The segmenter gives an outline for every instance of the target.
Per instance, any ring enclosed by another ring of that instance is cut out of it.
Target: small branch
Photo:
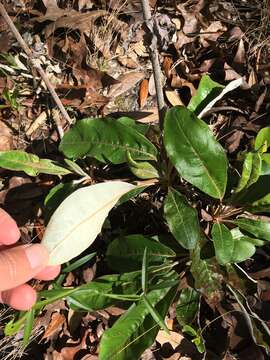
[[[148,30],[151,35],[151,42],[149,45],[149,49],[151,61],[152,65],[156,91],[158,108],[159,112],[159,116],[160,128],[163,129],[163,122],[164,118],[165,106],[163,91],[161,79],[161,70],[159,60],[159,55],[157,47],[158,39],[156,33],[156,27],[155,23],[152,18],[151,14],[151,10],[149,4],[149,0],[141,0],[142,9],[145,23]]]
[[[41,66],[39,60],[35,59],[31,50],[27,45],[15,26],[2,4],[0,4],[0,12],[3,18],[6,22],[10,30],[13,34],[23,50],[29,58],[32,66],[36,69],[39,74],[46,85],[48,90],[53,98],[62,115],[66,121],[71,125],[72,121],[63,105],[56,92],[53,86],[50,82],[46,74]],[[56,124],[60,134],[63,133],[62,128],[59,128],[60,124]]]

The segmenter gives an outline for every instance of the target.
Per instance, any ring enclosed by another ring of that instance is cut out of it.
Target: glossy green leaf
[[[53,161],[48,159],[41,159],[37,156],[20,150],[13,150],[9,151],[0,151],[0,167],[10,170],[19,171],[23,171],[30,176],[36,176],[41,173],[60,176],[69,174],[70,170],[60,166]]]
[[[179,299],[176,306],[176,314],[177,320],[181,326],[184,326],[188,324],[191,324],[195,317],[197,313],[199,307],[200,295],[195,289],[191,288],[185,288],[181,291]]]
[[[154,341],[158,331],[159,327],[156,323],[151,314],[143,299],[137,303],[131,306],[126,313],[119,318],[110,329],[106,330],[101,339],[99,357],[100,360],[116,360],[139,359],[144,350],[151,346]],[[160,315],[163,319],[164,318],[174,297],[176,292],[176,288],[169,290],[155,290],[148,293],[148,300]]]
[[[117,204],[118,206],[134,198],[144,191],[149,185],[145,186],[138,186],[128,192],[122,196],[119,200]]]
[[[119,275],[108,275],[100,277],[89,283],[73,288],[67,288],[59,287],[55,289],[43,291],[39,293],[39,300],[34,307],[36,309],[41,309],[46,305],[54,302],[59,299],[66,299],[68,302],[70,307],[78,311],[90,311],[103,309],[120,301],[134,301],[139,299],[139,295],[135,295],[141,288],[141,271]]]
[[[253,184],[257,182],[258,179],[261,174],[262,163],[262,159],[260,154],[256,152],[257,153],[255,153],[250,152],[246,154],[245,159],[243,165],[241,179],[240,177],[239,183],[235,191],[236,193],[241,191],[245,188],[247,188]]]
[[[144,250],[143,256],[142,267],[142,274],[141,278],[142,284],[142,290],[146,295],[148,288],[148,266],[149,262],[148,257],[148,250],[147,246]]]
[[[143,161],[139,162],[133,160],[131,155],[129,151],[127,153],[127,162],[129,166],[130,171],[136,176],[141,179],[149,179],[158,178],[159,176],[157,169],[151,164],[148,162]]]
[[[180,245],[186,249],[193,249],[199,241],[201,237],[201,233],[198,218],[197,211],[189,205],[184,197],[178,192],[172,188],[170,188],[164,204],[164,215],[167,222],[170,230],[173,235]]]
[[[79,259],[73,262],[67,266],[63,268],[61,272],[63,273],[67,273],[75,270],[84,265],[88,262],[93,258],[94,258],[96,254],[95,252],[87,255],[86,255]]]
[[[213,239],[215,250],[216,257],[219,264],[223,265],[231,262],[232,257],[234,249],[234,243],[230,230],[224,225],[219,223],[215,223],[212,228],[212,230],[211,234]]]
[[[270,241],[270,221],[257,220],[249,218],[245,218],[243,217],[237,219],[233,221],[234,223],[235,224],[239,226],[239,228],[251,234],[260,239],[262,239]]]
[[[141,288],[141,276],[140,272],[134,272],[121,275],[110,275],[101,277],[87,284],[81,286],[67,298],[68,303],[74,310],[85,311],[89,311],[100,310],[117,303],[121,300],[123,301],[125,297],[121,297],[121,295],[126,296],[131,299],[133,295],[137,293]]]
[[[141,123],[131,118],[124,116],[119,118],[118,117],[117,121],[124,125],[128,126],[135,129],[135,130],[144,135],[145,135],[149,128],[149,124],[147,124]]]
[[[255,140],[255,150],[258,150],[265,146],[266,148],[267,149],[270,145],[270,127],[264,127],[266,128],[262,128],[258,133]]]
[[[89,175],[85,172],[84,171],[77,163],[69,159],[64,159],[64,160],[70,169],[75,173],[79,175],[84,177],[88,177]]]
[[[240,192],[233,195],[230,200],[232,204],[236,204],[237,206],[242,205],[246,207],[261,199],[265,196],[269,194],[269,187],[270,175],[266,175],[264,176],[260,176],[257,182],[251,185],[248,189],[244,189]]]
[[[188,105],[188,109],[189,109],[194,112],[198,115],[208,103],[212,100],[218,95],[219,95],[222,90],[224,86],[212,80],[208,75],[204,75],[201,80],[198,88],[195,95],[192,97]]]
[[[74,192],[65,199],[53,214],[45,231],[42,243],[48,250],[50,255],[49,264],[54,265],[66,262],[77,256],[89,247],[94,241],[101,230],[102,226],[110,211],[124,194],[134,188],[134,185],[119,181],[110,181],[93,185],[79,189]]]
[[[137,270],[141,269],[142,265],[142,261],[145,248],[149,249],[148,250],[148,264],[158,264],[163,262],[167,259],[171,257],[175,256],[175,252],[168,247],[148,237],[141,235],[130,235],[128,236],[123,236],[115,239],[109,244],[106,255],[106,259],[108,263],[111,268],[120,272],[125,272]]]
[[[211,235],[213,239],[217,261],[222,265],[232,263],[236,263],[244,261],[253,256],[256,250],[255,245],[260,246],[264,245],[264,241],[258,239],[254,239],[244,235],[238,228],[233,229],[230,231],[224,224],[216,223],[213,226]]]
[[[248,209],[248,211],[255,213],[264,212],[269,212],[270,210],[270,194],[268,194],[266,195],[260,199],[254,202]]]
[[[238,78],[228,83],[225,87],[220,93],[204,106],[200,113],[198,115],[199,118],[201,118],[220,100],[229,92],[233,91],[234,90],[240,86],[245,84],[245,79],[243,78]]]
[[[151,304],[146,295],[143,295],[142,297],[147,308],[148,308],[149,312],[152,316],[153,318],[162,330],[163,329],[169,336],[170,334],[170,332],[165,323],[162,317],[161,316],[155,309]]]
[[[106,118],[104,119],[85,119],[77,122],[73,128],[66,133],[61,141],[59,149],[69,158],[77,159],[86,156],[91,156],[102,162],[106,162],[108,161],[114,164],[118,164],[126,162],[126,154],[128,150],[134,160],[156,160],[157,150],[153,144],[143,135],[134,129],[133,127],[127,126],[117,120],[110,118]]]
[[[195,114],[183,107],[174,107],[167,112],[165,117],[164,134],[164,142],[167,153],[171,161],[181,176],[186,180],[207,194],[215,198],[222,199],[226,190],[227,178],[227,159],[224,151],[220,144],[215,139],[211,131],[203,121],[197,118]]]

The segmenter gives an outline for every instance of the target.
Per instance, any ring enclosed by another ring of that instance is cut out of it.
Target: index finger
[[[20,236],[20,232],[15,221],[12,218],[7,212],[0,208],[0,244],[5,245],[10,245],[15,243],[19,240]]]

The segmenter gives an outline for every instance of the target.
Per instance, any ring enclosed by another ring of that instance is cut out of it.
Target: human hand
[[[20,232],[14,220],[2,209],[0,209],[0,302],[5,303],[18,310],[29,310],[35,302],[37,296],[35,290],[29,285],[25,283],[33,278],[40,280],[50,280],[56,277],[60,271],[60,266],[47,266],[49,256],[45,247],[40,244],[13,246],[20,239]]]

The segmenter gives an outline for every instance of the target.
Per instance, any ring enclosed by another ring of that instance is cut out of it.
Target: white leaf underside
[[[111,181],[93,185],[77,190],[66,198],[57,209],[52,216],[47,227],[41,243],[48,249],[50,256],[49,261],[49,265],[53,265],[62,264],[77,256],[90,246],[94,241],[101,230],[103,224],[109,212],[123,195],[136,187],[131,184],[119,181]]]

